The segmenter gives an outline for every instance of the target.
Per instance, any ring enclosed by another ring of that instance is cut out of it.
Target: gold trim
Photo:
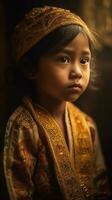
[[[69,103],[68,104],[69,112],[69,116],[71,121],[73,136],[74,140],[75,154],[75,161],[74,165],[80,182],[80,185],[85,194],[87,200],[88,199],[92,199],[93,193],[93,186],[92,179],[93,179],[92,175],[93,167],[92,163],[93,153],[93,147],[89,127],[88,129],[87,123],[82,115],[82,112],[81,115],[78,109],[75,110],[73,105]]]

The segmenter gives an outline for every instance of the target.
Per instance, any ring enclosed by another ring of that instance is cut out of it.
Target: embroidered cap
[[[51,32],[60,27],[65,25],[74,24],[81,26],[89,37],[89,38],[92,42],[94,45],[96,42],[96,40],[93,34],[89,29],[83,20],[78,16],[68,10],[56,7],[44,6],[46,7],[40,8],[33,8],[29,13],[25,15],[24,19],[16,26],[15,31],[13,35],[13,45],[16,61],[17,62],[19,61],[22,56],[30,50],[30,48],[31,48],[43,38]]]

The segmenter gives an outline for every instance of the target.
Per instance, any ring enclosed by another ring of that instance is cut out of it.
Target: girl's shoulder
[[[92,117],[83,111],[78,107],[72,103],[68,103],[68,105],[72,111],[73,113],[74,111],[74,116],[77,118],[81,118],[86,119],[84,120],[92,126],[96,126],[95,122]]]
[[[98,136],[98,132],[96,124],[93,118],[84,112],[78,107],[73,104],[69,103],[70,109],[71,107],[73,114],[74,112],[74,117],[75,119],[73,120],[78,121],[76,122],[82,124],[89,129],[91,137],[93,144],[94,144]]]
[[[25,143],[32,143],[32,144],[34,151],[40,146],[36,144],[40,144],[40,140],[38,131],[38,127],[37,127],[36,123],[31,115],[27,109],[23,106],[19,106],[12,114],[9,119],[6,126],[5,135],[5,146],[7,146],[14,142],[15,140],[18,144],[21,141]]]
[[[75,105],[71,103],[69,103],[69,106],[71,110],[74,115],[75,120],[78,121],[82,121],[89,127],[90,131],[95,133],[96,131],[97,133],[97,127],[95,122],[93,118],[89,115],[83,111],[78,107]]]
[[[12,127],[17,126],[23,127],[30,128],[36,125],[34,120],[30,113],[29,112],[25,107],[21,105],[22,106],[17,107],[15,111],[13,112],[9,118],[7,123],[7,127],[8,129]]]

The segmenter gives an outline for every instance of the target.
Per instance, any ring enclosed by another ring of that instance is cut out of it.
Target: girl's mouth
[[[70,85],[69,84],[68,88],[77,88],[82,89],[82,85],[79,83],[75,83]]]

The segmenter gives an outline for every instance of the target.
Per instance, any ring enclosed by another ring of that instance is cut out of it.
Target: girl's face
[[[48,54],[45,56],[41,57],[39,62],[38,71],[35,75],[34,80],[35,78],[35,85],[37,89],[37,92],[46,98],[46,97],[50,97],[56,100],[65,101],[70,101],[72,102],[79,98],[80,95],[84,92],[87,87],[89,81],[90,75],[90,74],[91,52],[89,47],[89,43],[87,37],[83,33],[79,33],[64,49],[57,53],[52,53]]]

